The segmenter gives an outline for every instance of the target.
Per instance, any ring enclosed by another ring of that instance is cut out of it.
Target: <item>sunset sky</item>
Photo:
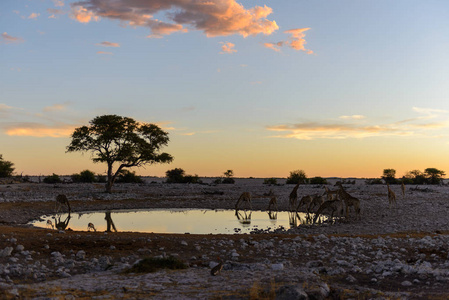
[[[105,165],[92,163],[89,153],[65,153],[73,129],[86,124],[97,115],[116,114],[159,125],[169,132],[170,142],[164,150],[176,158],[170,165],[156,165],[134,170],[140,175],[163,176],[168,169],[183,168],[187,173],[202,176],[218,176],[231,168],[237,177],[287,177],[292,170],[303,169],[309,177],[380,177],[385,168],[396,168],[398,178],[410,170],[434,167],[449,173],[449,0],[308,1],[294,0],[93,0],[78,1],[58,0],[1,0],[0,5],[0,152],[6,160],[13,162],[19,175],[73,174],[87,169],[100,173],[105,173]]]

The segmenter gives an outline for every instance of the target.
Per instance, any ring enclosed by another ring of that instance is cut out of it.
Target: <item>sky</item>
[[[141,176],[164,176],[168,169],[183,168],[188,175],[219,176],[231,168],[236,177],[287,177],[292,170],[304,170],[308,177],[381,177],[384,169],[395,169],[398,178],[410,171],[437,168],[449,173],[449,0],[423,0],[332,1],[266,0],[2,0],[0,4],[0,153],[4,159],[14,163],[16,173],[27,175],[52,174],[69,175],[87,169],[104,175],[107,166],[92,163],[90,153],[66,153],[72,131],[100,115],[115,114],[133,118],[140,122],[157,124],[169,133],[170,142],[163,150],[176,158],[171,164],[155,165],[131,169]]]

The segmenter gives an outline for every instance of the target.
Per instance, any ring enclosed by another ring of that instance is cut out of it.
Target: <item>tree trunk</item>
[[[112,168],[112,164],[109,164],[108,162],[107,178],[107,182],[105,186],[106,190],[106,193],[112,193],[113,179]]]

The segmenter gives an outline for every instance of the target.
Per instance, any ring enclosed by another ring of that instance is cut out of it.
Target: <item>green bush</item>
[[[62,181],[61,179],[57,174],[53,173],[52,175],[48,176],[43,179],[43,182],[49,184],[61,183]]]
[[[273,185],[277,185],[277,179],[275,178],[268,178],[264,179],[263,185],[264,184]]]
[[[124,272],[129,273],[144,273],[155,272],[161,269],[170,269],[174,270],[179,269],[186,269],[188,268],[187,264],[177,258],[171,257],[166,258],[145,258],[135,264],[129,269]]]
[[[143,183],[143,182],[142,178],[135,173],[128,170],[122,170],[118,176],[116,180],[117,183]]]
[[[223,178],[222,183],[225,184],[234,184],[235,182],[236,181],[232,178],[228,177],[227,178]]]
[[[286,184],[298,184],[298,183],[302,184],[306,184],[308,180],[307,181],[306,173],[302,170],[294,170],[296,171],[291,171],[289,177],[287,177]]]
[[[182,182],[183,183],[202,183],[202,181],[200,180],[198,175],[187,175],[183,177]]]
[[[107,181],[107,177],[104,175],[98,174],[96,177],[96,181],[99,183],[106,183]]]
[[[322,185],[327,184],[327,180],[324,178],[317,176],[318,177],[314,177],[309,180],[310,184],[317,184]]]

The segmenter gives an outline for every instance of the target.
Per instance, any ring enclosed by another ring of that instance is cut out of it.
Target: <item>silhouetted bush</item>
[[[309,184],[318,184],[322,185],[327,184],[327,180],[324,178],[318,176],[316,177],[310,178],[309,182],[311,183]]]
[[[167,179],[166,182],[169,183],[183,183],[183,179],[185,174],[185,171],[182,169],[180,168],[176,168],[171,170],[166,171],[166,175]]]
[[[384,184],[383,183],[382,179],[378,178],[373,178],[375,179],[367,179],[366,178],[365,183],[369,185]]]
[[[277,185],[277,179],[275,178],[268,178],[264,179],[263,185],[264,184],[273,185]]]
[[[72,182],[77,183],[91,183],[96,182],[96,174],[89,170],[85,170],[77,174],[75,174],[71,175]]]
[[[53,173],[52,175],[48,176],[43,179],[43,182],[49,184],[61,183],[62,181],[58,174]]]
[[[96,181],[99,183],[106,183],[107,181],[107,177],[104,175],[102,175],[98,174],[96,178]]]
[[[166,171],[167,183],[202,183],[198,175],[185,175],[185,171],[180,168],[176,168],[171,170]]]
[[[289,177],[287,177],[286,184],[296,184],[300,183],[301,184],[306,184],[308,181],[305,172],[302,170],[294,170],[296,171],[291,171]]]
[[[232,178],[223,178],[222,183],[225,184],[234,184],[235,182],[236,181]]]
[[[135,173],[128,170],[122,170],[118,176],[116,180],[117,183],[143,183],[143,182],[142,178]]]

